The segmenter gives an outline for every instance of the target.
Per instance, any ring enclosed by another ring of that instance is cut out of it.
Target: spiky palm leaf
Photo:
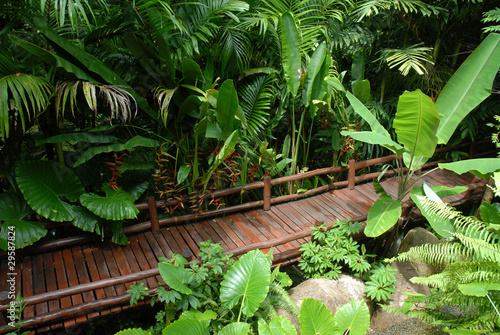
[[[27,74],[17,73],[10,74],[0,78],[0,138],[9,137],[10,124],[16,125],[20,124],[24,133],[27,123],[33,121],[37,115],[43,112],[47,107],[51,98],[53,89],[50,83],[44,78]],[[10,113],[15,112],[10,122]]]
[[[357,8],[353,11],[353,15],[356,17],[358,22],[362,21],[367,17],[378,14],[384,11],[387,11],[393,9],[406,13],[419,13],[425,16],[428,16],[435,11],[434,7],[423,2],[419,0],[365,0],[360,2],[359,1]]]
[[[42,14],[51,16],[56,22],[59,27],[63,27],[69,22],[73,30],[78,29],[79,24],[83,23],[88,26],[91,26],[95,21],[95,10],[97,9],[102,11],[106,11],[108,7],[107,0],[101,0],[94,1],[86,0],[58,0],[50,1],[28,0],[31,6],[39,10]]]
[[[273,84],[274,75],[257,75],[259,76],[254,76],[250,82],[241,87],[239,91],[240,99],[240,104],[245,114],[249,130],[255,135],[257,135],[263,130],[264,130],[269,121],[269,112],[272,99],[275,92]]]
[[[117,118],[120,116],[125,122],[137,113],[137,104],[135,99],[130,93],[118,86],[114,85],[105,85],[93,84],[87,81],[75,81],[73,82],[61,82],[56,85],[56,95],[57,115],[64,116],[66,106],[69,101],[71,111],[74,117],[77,103],[79,87],[81,85],[85,100],[90,110],[97,114],[98,99],[98,95],[103,96],[105,101],[110,109],[111,113],[111,118]]]
[[[401,49],[385,49],[381,51],[382,55],[381,59],[386,62],[391,69],[396,68],[396,66],[403,76],[407,76],[412,69],[416,71],[420,75],[427,74],[426,63],[433,64],[431,54],[432,48],[422,47],[421,44],[417,44]]]

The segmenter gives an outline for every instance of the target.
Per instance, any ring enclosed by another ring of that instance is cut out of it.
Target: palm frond
[[[172,98],[177,89],[177,87],[173,89],[169,89],[161,87],[159,87],[154,90],[154,95],[157,102],[159,106],[159,114],[165,126],[167,125],[169,106]]]
[[[436,8],[423,2],[419,0],[365,0],[358,3],[358,7],[353,11],[353,15],[355,16],[358,22],[362,21],[366,18],[380,13],[386,11],[393,9],[407,13],[419,13],[424,16],[429,16],[436,11]]]
[[[75,110],[78,100],[78,88],[81,85],[85,100],[89,109],[97,114],[98,100],[98,94],[103,97],[111,112],[110,118],[118,118],[119,115],[125,122],[137,114],[137,105],[136,101],[132,95],[124,89],[115,85],[105,85],[95,84],[85,81],[75,81],[73,82],[59,82],[56,87],[56,96],[57,116],[64,116],[68,99],[70,105],[70,109],[74,117]]]
[[[431,54],[432,48],[424,47],[420,47],[421,43],[416,45],[410,46],[403,49],[384,49],[381,51],[382,55],[381,59],[386,62],[391,69],[398,67],[398,69],[403,76],[407,76],[412,68],[414,70],[420,75],[427,74],[426,63],[433,64]]]
[[[270,105],[274,93],[273,80],[272,81],[273,75],[257,75],[248,83],[242,86],[239,91],[240,99],[240,104],[245,114],[249,130],[255,135],[257,135],[265,128],[269,121],[269,115]]]
[[[482,22],[485,23],[496,23],[484,28],[483,29],[484,33],[496,32],[500,32],[500,8],[496,8],[494,9],[483,13],[483,17]]]
[[[26,129],[26,117],[30,122],[37,115],[43,112],[47,107],[52,96],[52,85],[44,78],[26,74],[17,73],[5,76],[0,79],[0,137],[4,138],[9,137],[10,111],[17,111],[16,116],[12,117],[15,125],[19,121],[24,133]]]
[[[95,23],[95,18],[94,9],[96,4],[101,11],[106,11],[108,7],[106,0],[88,1],[90,0],[60,0],[48,1],[30,0],[31,5],[38,8],[42,14],[47,14],[53,18],[59,27],[64,27],[68,21],[73,29],[78,29],[78,26],[82,23],[89,27]]]

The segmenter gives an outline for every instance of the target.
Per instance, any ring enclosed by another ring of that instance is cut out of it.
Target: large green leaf
[[[358,141],[373,144],[377,144],[382,146],[388,149],[393,152],[400,154],[405,150],[402,146],[395,142],[389,137],[379,133],[371,131],[341,131],[341,135],[345,136],[349,136]]]
[[[90,193],[81,194],[80,200],[81,204],[100,217],[110,220],[119,220],[132,219],[136,218],[139,212],[134,203],[134,199],[127,193],[121,190],[115,190],[106,185],[103,188],[106,195],[105,197]]]
[[[129,150],[138,147],[143,147],[156,148],[160,146],[160,142],[159,141],[154,139],[148,138],[138,135],[136,135],[125,143],[125,149]]]
[[[370,326],[370,314],[367,304],[362,300],[356,300],[347,303],[341,307],[337,310],[334,316],[338,326],[340,334],[365,334]]]
[[[187,275],[187,271],[185,268],[172,265],[172,264],[162,262],[158,264],[160,274],[167,285],[172,289],[184,294],[192,294],[192,290],[184,284],[186,280]]]
[[[400,202],[387,195],[382,195],[372,206],[368,212],[367,223],[364,234],[369,237],[375,237],[379,236],[385,232],[393,226],[397,221],[400,216],[402,211]]]
[[[103,145],[101,146],[91,147],[82,153],[82,154],[77,160],[73,166],[73,168],[74,168],[88,161],[94,157],[95,156],[102,153],[117,152],[125,150],[125,145],[120,143],[112,143],[114,144]]]
[[[406,92],[400,96],[397,109],[396,118],[393,124],[398,138],[398,142],[404,145],[413,156],[431,157],[434,153],[437,143],[437,139],[435,132],[439,123],[439,115],[432,99],[424,94],[419,90],[411,92]]]
[[[317,300],[309,298],[305,298],[302,303],[299,319],[300,323],[300,331],[302,335],[329,335],[338,334],[338,327],[333,315],[324,304]]]
[[[259,324],[258,328],[259,332],[259,335],[297,335],[297,331],[294,326],[289,319],[283,316],[273,316],[268,325],[263,319],[259,320]]]
[[[386,129],[382,126],[371,112],[352,94],[349,91],[345,94],[349,101],[355,112],[363,118],[369,125],[371,130],[376,133],[383,135],[390,139],[390,135]]]
[[[237,110],[239,105],[237,93],[232,80],[226,80],[221,86],[218,96],[217,103],[217,121],[222,131],[223,141],[233,132],[234,128],[234,121]]]
[[[270,268],[264,255],[260,250],[253,250],[242,256],[226,274],[221,284],[220,297],[223,305],[231,309],[239,303],[242,305],[241,310],[248,317],[252,317],[260,305],[267,295],[270,283]]]
[[[9,249],[9,242],[13,243],[16,250],[32,244],[47,234],[47,231],[43,225],[37,222],[30,222],[23,220],[29,215],[33,213],[23,198],[14,193],[5,193],[0,195],[0,213],[2,213],[0,219],[0,249],[5,250]]]
[[[440,121],[436,134],[438,138],[438,143],[442,144],[446,144],[463,118],[475,108],[480,103],[491,94],[492,85],[500,66],[500,34],[490,34],[486,38],[466,60],[447,83],[441,92],[436,102],[436,107],[439,113]]]
[[[475,282],[463,284],[458,284],[458,287],[462,294],[469,296],[485,297],[488,293],[489,290],[500,291],[500,283],[488,281],[481,281],[479,282]]]
[[[97,134],[86,132],[81,133],[71,133],[56,135],[40,141],[37,141],[37,145],[49,143],[70,142],[78,142],[99,143],[114,143],[118,142],[118,138],[114,136],[102,134]]]
[[[98,216],[91,212],[87,208],[76,206],[72,206],[75,217],[73,221],[72,220],[73,225],[85,231],[92,232],[97,231],[95,232],[100,233],[100,228],[99,224],[102,219]]]
[[[78,177],[68,168],[56,162],[44,161],[26,161],[18,163],[16,167],[16,180],[28,204],[39,214],[48,219],[59,222],[73,220],[74,214],[70,204],[63,201],[63,198],[73,202],[78,201],[79,197],[85,191]]]
[[[491,177],[492,173],[500,170],[500,158],[477,158],[479,159],[474,159],[458,161],[449,163],[442,163],[438,164],[439,168],[453,171],[459,175],[464,173],[469,172],[479,177],[487,179]]]
[[[102,78],[104,81],[113,85],[119,85],[134,97],[140,107],[153,118],[156,119],[157,115],[149,106],[147,100],[130,87],[128,86],[126,82],[122,79],[104,63],[75,44],[70,42],[61,36],[55,31],[50,26],[44,18],[40,16],[33,17],[33,22],[36,28],[52,43],[53,43],[56,49],[62,48],[63,52],[68,61],[66,64],[76,64],[71,69],[80,68],[84,70],[87,78],[89,72],[93,72],[90,74],[100,82],[99,78]],[[90,82],[97,83],[95,79]],[[78,77],[81,79],[87,79],[85,78]],[[82,70],[78,73],[81,74]]]
[[[299,45],[299,33],[293,17],[291,13],[285,12],[282,16],[280,22],[281,33],[280,36],[282,48],[282,61],[285,77],[289,91],[294,97],[297,95],[301,77],[301,63]]]
[[[324,81],[325,76],[321,69],[325,60],[326,52],[326,43],[322,42],[316,49],[311,57],[305,78],[304,87],[302,95],[302,100],[306,108],[311,103],[312,99],[313,85],[319,74],[321,81]],[[318,99],[315,96],[314,99]]]
[[[220,335],[248,335],[250,330],[250,324],[242,322],[234,322],[230,324],[221,329],[221,331],[217,334]]]
[[[13,35],[10,36],[11,41],[20,46],[26,50],[39,58],[49,65],[53,67],[62,68],[68,72],[74,74],[77,78],[88,81],[92,83],[98,83],[97,75],[86,69],[79,64],[65,59],[52,52],[50,52],[30,42],[21,39]]]
[[[205,322],[193,319],[179,319],[171,324],[163,330],[162,335],[209,335],[208,326]]]

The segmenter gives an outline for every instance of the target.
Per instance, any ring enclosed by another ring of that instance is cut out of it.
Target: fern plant
[[[444,266],[443,272],[426,277],[415,277],[410,280],[415,283],[427,285],[433,289],[429,295],[413,295],[406,299],[402,310],[383,307],[395,313],[403,313],[412,317],[417,317],[429,323],[441,324],[447,332],[453,333],[457,330],[465,330],[496,331],[500,330],[500,313],[498,309],[500,298],[500,238],[494,222],[484,222],[472,217],[465,216],[455,209],[444,204],[423,196],[417,196],[423,209],[439,220],[445,219],[449,221],[455,231],[451,233],[454,239],[449,242],[415,247],[393,259],[401,261],[421,261],[434,265]],[[458,307],[465,315],[458,317],[445,312],[448,306]],[[493,205],[481,207],[481,214],[483,218],[492,218],[491,212]],[[497,208],[495,217],[500,217],[500,213]],[[414,305],[420,308],[409,310]]]

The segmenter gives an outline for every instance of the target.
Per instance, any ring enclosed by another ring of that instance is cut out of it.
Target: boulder
[[[364,300],[371,309],[371,302],[366,297],[364,292],[365,286],[362,281],[351,276],[341,274],[338,280],[332,280],[324,278],[317,278],[309,279],[303,282],[289,291],[291,299],[300,307],[304,298],[312,298],[321,301],[334,314],[338,308],[351,301],[356,300]],[[283,309],[277,308],[278,315],[283,315],[290,319],[299,333],[299,323],[298,319]]]
[[[435,244],[440,242],[438,238],[433,234],[424,228],[418,227],[409,231],[406,235],[402,241],[398,251],[399,254],[403,253],[407,251],[412,247],[419,246],[425,244]],[[440,269],[422,262],[417,261],[412,263],[417,271],[419,276],[428,276],[440,272]]]

